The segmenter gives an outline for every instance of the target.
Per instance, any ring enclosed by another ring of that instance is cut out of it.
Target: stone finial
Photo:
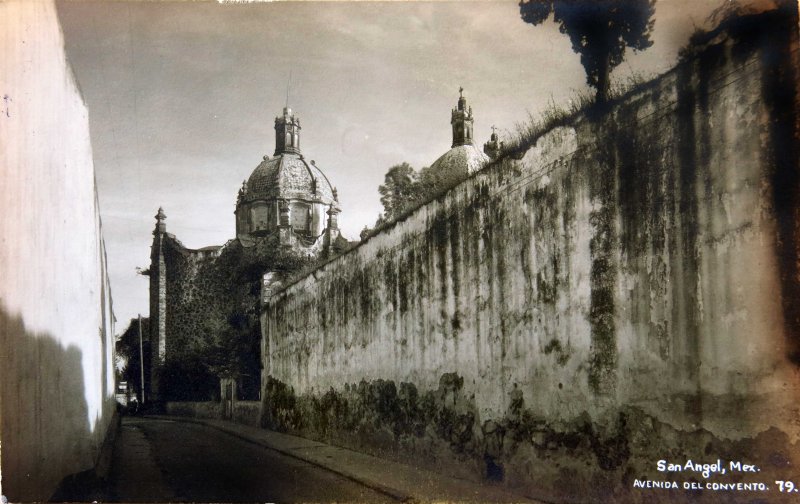
[[[337,208],[332,205],[329,205],[329,208],[326,213],[329,216],[328,221],[328,230],[338,230],[338,214],[341,212]]]
[[[247,181],[245,180],[244,179],[241,187],[238,192],[237,199],[237,203],[241,203],[246,196],[248,192],[247,185]]]
[[[334,187],[332,191],[332,193],[334,200],[338,202],[338,191],[336,187]]]
[[[160,206],[157,213],[155,216],[157,222],[156,227],[154,234],[158,233],[162,233],[166,232],[166,225],[165,221],[167,217],[163,210]]]
[[[338,215],[340,211],[337,207],[331,204],[326,212],[328,216],[328,224],[324,231],[323,247],[322,254],[322,258],[329,258],[333,252],[336,240],[340,237],[338,226]]]

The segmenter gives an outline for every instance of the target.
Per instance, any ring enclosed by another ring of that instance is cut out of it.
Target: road
[[[210,427],[196,424],[160,419],[125,417],[115,443],[108,499],[120,502],[166,502],[170,501],[231,502],[398,502],[383,494],[324,469],[245,441]]]

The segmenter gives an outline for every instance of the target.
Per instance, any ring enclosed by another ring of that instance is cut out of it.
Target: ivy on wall
[[[276,235],[260,238],[246,246],[240,240],[231,240],[216,253],[187,251],[177,240],[172,239],[165,248],[167,267],[167,355],[161,378],[166,400],[208,400],[218,398],[218,378],[234,378],[240,386],[239,397],[244,400],[257,398],[260,385],[260,342],[259,301],[261,278],[266,271],[275,271],[287,275],[308,265],[313,260],[280,245]]]

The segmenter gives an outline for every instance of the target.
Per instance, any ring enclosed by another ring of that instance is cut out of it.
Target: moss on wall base
[[[502,418],[481,422],[472,395],[456,372],[442,375],[437,389],[419,391],[414,384],[387,380],[363,381],[336,389],[298,395],[287,385],[269,376],[263,401],[262,427],[314,439],[476,481],[500,482],[531,497],[567,502],[723,502],[789,501],[791,496],[778,495],[774,481],[796,479],[796,468],[800,462],[800,444],[775,427],[751,437],[736,440],[722,439],[703,429],[682,432],[634,407],[623,407],[610,418],[594,419],[585,411],[568,421],[554,422],[545,415],[528,407],[520,390],[511,391],[510,407]],[[706,479],[700,466],[720,462],[725,474],[711,472]],[[659,471],[659,463],[682,465],[682,471]],[[758,472],[731,469],[737,465],[752,465],[759,460]],[[740,401],[744,398],[703,398],[710,401]],[[731,490],[739,482],[751,491]],[[770,490],[758,490],[758,483],[764,483]],[[696,471],[687,468],[687,463],[698,466]],[[702,398],[683,398],[688,402]]]

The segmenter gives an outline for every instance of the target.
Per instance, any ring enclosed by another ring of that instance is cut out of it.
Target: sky
[[[588,93],[579,57],[551,19],[536,27],[523,23],[515,1],[435,2],[278,2],[260,3],[64,1],[58,5],[67,54],[88,108],[98,190],[118,332],[122,333],[131,318],[148,314],[148,281],[135,270],[148,267],[156,210],[162,205],[167,216],[167,229],[191,249],[223,244],[235,235],[234,209],[237,191],[264,156],[274,152],[274,120],[286,103],[290,73],[289,103],[302,122],[301,147],[306,158],[314,160],[338,191],[342,211],[339,220],[344,235],[352,241],[365,225],[373,225],[381,209],[378,190],[389,167],[406,161],[417,169],[431,164],[451,147],[450,111],[456,104],[461,86],[473,110],[476,145],[483,146],[495,125],[502,138],[550,105],[565,106],[579,93]],[[675,65],[677,55],[695,29],[710,27],[709,15],[726,0],[661,0],[657,1],[652,48],[640,53],[630,52],[611,78],[625,80],[633,73],[650,79]]]

